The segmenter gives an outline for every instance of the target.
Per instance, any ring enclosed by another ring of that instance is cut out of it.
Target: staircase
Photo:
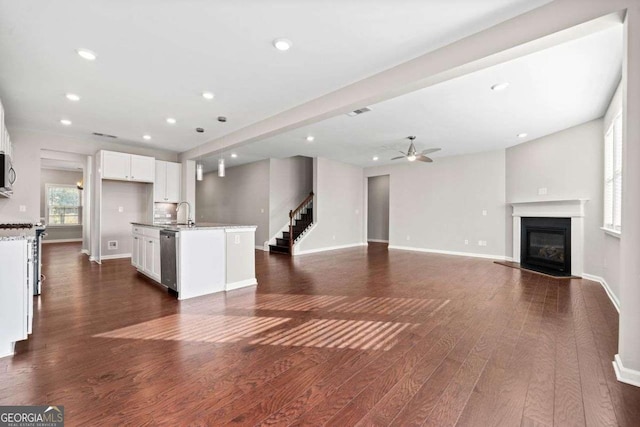
[[[314,194],[312,191],[309,196],[295,209],[290,211],[289,216],[289,231],[282,232],[282,238],[276,238],[276,245],[269,245],[270,249],[270,253],[285,254],[291,255],[293,252],[293,247],[296,241],[313,223],[313,202]]]

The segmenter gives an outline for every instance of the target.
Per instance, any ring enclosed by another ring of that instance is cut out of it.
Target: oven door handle
[[[9,181],[12,186],[16,181],[17,177],[17,174],[14,168],[12,166],[9,170]]]

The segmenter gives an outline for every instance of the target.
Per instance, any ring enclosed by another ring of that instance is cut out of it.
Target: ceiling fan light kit
[[[413,142],[416,138],[416,136],[409,136],[407,137],[411,142],[409,148],[406,153],[401,151],[400,151],[403,155],[392,158],[391,160],[396,160],[406,158],[410,162],[418,161],[423,162],[432,162],[434,161],[430,158],[425,155],[441,150],[439,148],[434,148],[426,149],[419,153],[417,151]]]

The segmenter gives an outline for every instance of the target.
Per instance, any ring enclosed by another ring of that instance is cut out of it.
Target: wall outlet
[[[113,250],[118,249],[118,241],[108,241],[108,250]]]
[[[332,237],[333,240],[336,240],[336,236],[334,234]]]
[[[124,208],[121,206],[118,207],[118,212],[121,213],[125,212],[124,211]]]
[[[545,187],[540,187],[542,188],[538,188],[538,195],[546,195],[547,193],[547,188]]]
[[[482,210],[482,214],[483,216],[487,216],[487,210]]]
[[[359,209],[356,209],[355,212],[356,215],[359,214]]]
[[[479,240],[478,243],[479,246],[487,246],[487,242],[483,240]]]
[[[262,207],[260,210],[261,213],[264,213],[264,209]]]
[[[411,239],[411,238],[408,234],[406,237],[407,242],[408,241],[412,240]]]
[[[19,212],[26,212],[26,205],[19,205]]]
[[[240,236],[236,234],[234,237],[234,243],[236,244],[240,244]]]
[[[465,239],[464,242],[465,245],[468,245],[469,244],[469,240],[467,239]]]

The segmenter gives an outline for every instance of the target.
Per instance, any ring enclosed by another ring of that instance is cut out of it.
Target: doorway
[[[382,175],[368,178],[367,193],[368,191],[367,226],[367,238],[368,242],[389,243],[389,209],[390,179],[389,175]]]
[[[40,157],[40,218],[42,223],[46,224],[46,236],[42,243],[82,242],[81,249],[83,253],[89,254],[89,204],[88,200],[89,192],[89,157],[85,155],[52,151],[42,149]]]

